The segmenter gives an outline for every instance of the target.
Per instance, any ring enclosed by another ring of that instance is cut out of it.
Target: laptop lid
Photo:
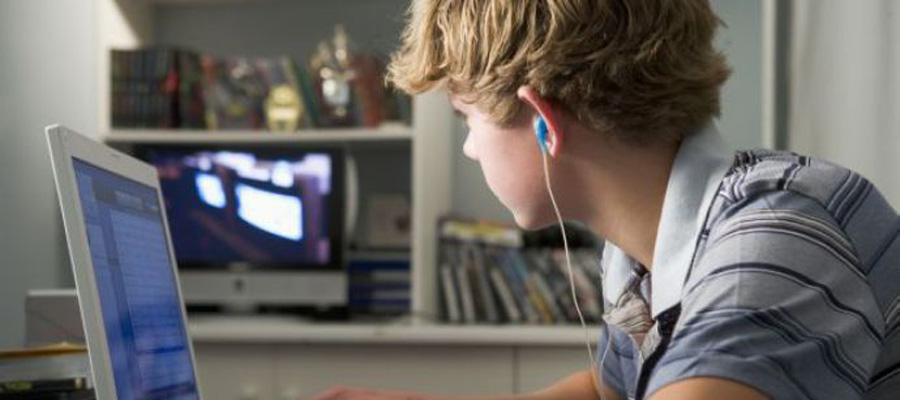
[[[96,393],[99,400],[200,400],[192,346],[186,328],[185,315],[166,218],[155,169],[131,157],[95,142],[63,126],[56,125],[46,128],[55,178],[90,358]]]

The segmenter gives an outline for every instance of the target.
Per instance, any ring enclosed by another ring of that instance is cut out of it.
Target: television
[[[135,149],[135,155],[157,168],[168,217],[175,254],[181,269],[186,301],[190,304],[299,305],[310,303],[341,303],[346,296],[344,261],[344,231],[346,178],[344,151],[338,148],[321,147],[199,146],[145,145]],[[325,287],[335,287],[331,294],[321,295]]]

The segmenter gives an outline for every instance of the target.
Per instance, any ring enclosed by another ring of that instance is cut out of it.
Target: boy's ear
[[[546,140],[546,145],[548,153],[551,157],[557,155],[560,151],[563,134],[561,130],[562,122],[559,115],[548,100],[542,96],[532,87],[526,85],[518,88],[517,95],[520,101],[534,113],[531,119],[532,125],[538,115],[542,116],[548,129]]]

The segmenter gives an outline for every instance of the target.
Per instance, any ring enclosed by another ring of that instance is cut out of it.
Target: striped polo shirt
[[[651,329],[645,334],[635,334],[636,318],[607,318],[596,350],[604,384],[624,398],[647,398],[665,385],[689,377],[712,376],[742,382],[775,399],[900,399],[900,248],[898,215],[865,177],[833,164],[792,153],[761,150],[734,152],[728,149],[712,125],[685,138],[674,161],[665,197],[650,273],[613,244],[607,244],[602,258],[604,299],[610,315],[639,308],[624,303],[644,304]]]

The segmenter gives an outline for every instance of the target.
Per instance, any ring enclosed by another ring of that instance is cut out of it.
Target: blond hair
[[[712,46],[715,30],[721,22],[711,9],[707,0],[422,0],[413,2],[399,51],[394,54],[388,69],[388,81],[405,92],[415,94],[440,86],[485,110],[496,123],[507,126],[523,107],[515,92],[521,85],[529,85],[542,95],[573,113],[581,124],[631,143],[643,144],[680,139],[685,132],[703,125],[720,112],[719,88],[731,73],[723,55]]]

